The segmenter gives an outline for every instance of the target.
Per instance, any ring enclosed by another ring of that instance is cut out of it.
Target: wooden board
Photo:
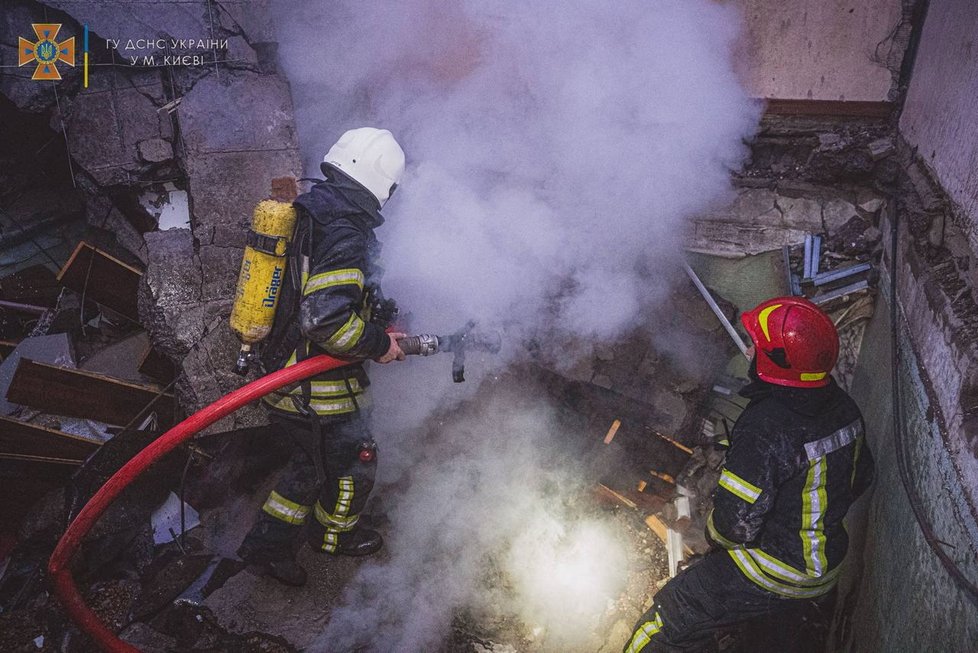
[[[159,388],[127,382],[98,374],[54,366],[21,358],[7,393],[8,401],[51,413],[94,420],[116,425],[128,425],[159,393]],[[158,397],[150,411],[157,412],[160,427],[167,427],[173,424],[176,411],[176,403],[172,394],[168,393]]]
[[[138,320],[137,299],[138,288],[142,272],[82,240],[78,245],[65,265],[58,274],[58,282],[82,295],[87,299],[96,302],[133,320]]]
[[[19,460],[27,460],[74,465],[80,464],[93,452],[101,446],[101,442],[3,416],[0,416],[0,458]]]
[[[890,117],[896,106],[890,102],[862,101],[841,101],[797,99],[766,99],[766,113],[776,115],[818,116],[827,117],[852,118],[871,118],[882,119]]]
[[[0,279],[0,297],[5,301],[49,307],[53,306],[61,290],[56,274],[44,265],[34,265]]]

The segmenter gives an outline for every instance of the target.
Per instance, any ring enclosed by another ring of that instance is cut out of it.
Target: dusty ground
[[[308,584],[302,588],[289,588],[273,580],[247,570],[232,578],[204,602],[222,626],[232,632],[241,634],[258,631],[282,637],[300,650],[310,646],[326,624],[346,585],[361,564],[374,564],[388,559],[385,553],[369,561],[322,556],[303,546],[299,559],[310,575]],[[627,545],[628,556],[627,585],[618,597],[610,602],[593,640],[580,648],[560,648],[566,653],[609,653],[619,651],[641,612],[649,606],[657,584],[668,576],[665,549],[636,512],[626,508],[604,509],[592,505],[591,510],[603,510],[614,530]],[[552,651],[540,633],[534,633],[534,625],[521,622],[517,616],[502,610],[495,614],[481,613],[477,618],[463,609],[458,611],[441,653],[480,653],[486,651],[535,652]],[[495,577],[486,582],[504,583],[505,579]]]

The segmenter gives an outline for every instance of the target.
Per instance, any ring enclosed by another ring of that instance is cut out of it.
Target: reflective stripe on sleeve
[[[643,623],[635,632],[628,646],[625,650],[625,653],[640,653],[651,641],[652,636],[659,632],[662,628],[662,619],[657,610],[653,620]]]
[[[822,457],[814,461],[810,465],[802,495],[801,536],[806,566],[809,575],[818,577],[822,576],[827,564],[825,548],[825,538],[823,524],[826,507],[826,458]]]
[[[273,490],[262,507],[263,511],[275,518],[290,524],[297,525],[303,524],[310,510],[310,506],[305,506],[291,501]]]
[[[729,549],[741,546],[723,536],[716,528],[714,524],[714,512],[711,508],[707,521],[707,525],[708,531],[712,539],[723,546],[725,548]]]
[[[346,269],[340,269],[314,275],[308,278],[304,285],[303,295],[308,295],[312,293],[326,288],[345,285],[355,285],[362,290],[364,283],[364,275],[361,270],[353,268]]]
[[[719,486],[722,487],[751,505],[760,497],[762,490],[756,486],[752,484],[728,470],[724,469],[721,474],[719,481]]]
[[[344,325],[340,327],[326,343],[326,347],[331,350],[341,353],[345,353],[357,344],[365,328],[365,323],[356,313],[352,313],[350,317]]]

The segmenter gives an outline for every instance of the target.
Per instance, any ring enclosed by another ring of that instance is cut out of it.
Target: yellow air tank
[[[291,203],[271,199],[259,202],[254,210],[252,224],[242,262],[235,295],[235,300],[230,319],[230,326],[242,343],[235,369],[238,374],[245,374],[249,366],[253,346],[268,336],[271,331],[280,291],[285,280],[288,244],[292,237],[296,220],[296,212]]]

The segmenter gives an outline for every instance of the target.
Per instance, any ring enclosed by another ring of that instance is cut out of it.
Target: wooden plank
[[[58,274],[58,281],[63,285],[108,308],[134,320],[138,320],[137,299],[138,288],[142,272],[84,241],[80,241],[68,261]]]
[[[895,105],[890,102],[862,101],[845,101],[766,98],[766,113],[773,115],[815,116],[826,117],[853,118],[869,118],[882,119],[889,118],[895,109]]]
[[[0,298],[10,302],[39,305],[46,307],[53,306],[61,290],[57,277],[54,272],[44,265],[34,265],[0,279]]]
[[[3,416],[0,416],[0,457],[12,459],[37,460],[52,462],[80,464],[93,452],[102,445],[99,441],[90,439]]]
[[[172,426],[176,412],[176,403],[173,394],[166,393],[156,399],[160,391],[157,387],[131,383],[94,373],[58,367],[21,358],[7,393],[8,401],[51,413],[94,420],[116,425],[128,425],[149,402],[155,400],[151,410],[157,413],[161,427]]]
[[[0,340],[0,360],[5,360],[13,351],[17,346],[21,340]]]

